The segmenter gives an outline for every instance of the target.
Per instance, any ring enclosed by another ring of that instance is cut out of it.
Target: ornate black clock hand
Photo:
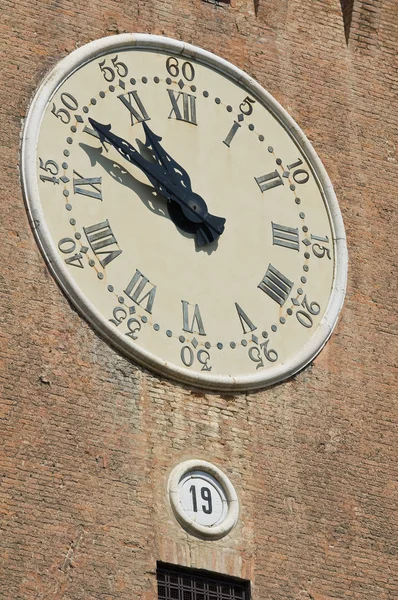
[[[146,160],[134,147],[125,140],[111,133],[111,125],[103,125],[90,118],[90,123],[97,132],[101,141],[109,141],[123,157],[143,171],[158,192],[167,198],[170,216],[175,224],[184,230],[195,234],[197,245],[202,246],[217,240],[224,230],[225,219],[208,213],[207,206],[203,198],[191,191],[189,177],[189,188],[185,187],[183,182],[170,175],[158,157],[159,164],[155,164]],[[166,154],[159,143],[157,151],[161,150]]]
[[[192,191],[190,177],[183,167],[176,162],[166,151],[161,145],[160,142],[162,138],[154,133],[144,120],[142,124],[146,135],[146,146],[151,148],[158,163],[164,167],[171,176],[173,183],[182,184],[188,191]]]

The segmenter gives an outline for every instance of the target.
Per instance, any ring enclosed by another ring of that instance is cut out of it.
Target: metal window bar
[[[193,570],[164,565],[158,565],[157,572],[158,594],[158,600],[250,600],[249,582],[240,581],[215,574],[207,574]]]

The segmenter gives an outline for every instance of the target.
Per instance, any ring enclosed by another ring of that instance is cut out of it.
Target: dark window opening
[[[158,600],[250,600],[250,582],[205,571],[176,566],[162,563],[158,563],[157,568]]]
[[[348,44],[349,38],[353,12],[354,0],[340,0],[342,11],[344,27],[346,41]]]

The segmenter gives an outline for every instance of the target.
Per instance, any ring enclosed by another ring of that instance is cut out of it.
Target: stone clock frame
[[[166,376],[170,376],[182,383],[214,390],[253,390],[271,385],[290,377],[306,366],[319,353],[332,333],[342,306],[346,289],[347,261],[346,239],[341,215],[332,185],[320,160],[312,148],[304,134],[284,109],[258,84],[242,71],[228,62],[208,52],[188,44],[163,37],[144,34],[123,34],[94,41],[74,51],[57,65],[44,80],[37,92],[27,116],[22,138],[22,154],[21,169],[22,181],[29,217],[38,243],[56,281],[78,310],[106,340],[119,350],[144,366]],[[37,182],[36,147],[42,117],[50,98],[65,79],[88,61],[110,51],[119,51],[132,46],[143,49],[147,48],[177,54],[188,59],[192,58],[226,75],[232,80],[242,85],[272,113],[288,132],[310,163],[329,212],[336,258],[333,284],[328,304],[323,317],[310,339],[290,359],[279,365],[253,374],[235,377],[195,373],[171,364],[140,347],[133,347],[88,300],[75,283],[58,254],[53,240],[48,231],[41,207]]]

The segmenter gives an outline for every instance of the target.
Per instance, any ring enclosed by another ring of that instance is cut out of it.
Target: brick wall
[[[355,0],[347,46],[340,0],[235,0],[220,6],[198,0],[59,0],[50,2],[3,0],[1,7],[1,186],[0,219],[3,247],[0,274],[0,499],[1,523],[0,600],[123,600],[156,598],[156,559],[252,579],[253,600],[391,600],[398,595],[397,566],[396,335],[397,272],[396,265],[397,94],[398,11],[394,0]],[[313,364],[286,383],[252,394],[220,395],[179,386],[145,371],[112,350],[72,308],[49,274],[30,230],[22,197],[18,169],[21,126],[35,88],[48,69],[74,48],[98,37],[127,31],[162,34],[196,44],[223,56],[253,76],[281,102],[311,139],[335,186],[347,232],[350,257],[349,285],[345,306],[335,334]],[[242,508],[239,524],[228,537],[205,543],[189,535],[177,524],[164,498],[167,476],[176,463],[196,456],[218,464],[236,485]]]

